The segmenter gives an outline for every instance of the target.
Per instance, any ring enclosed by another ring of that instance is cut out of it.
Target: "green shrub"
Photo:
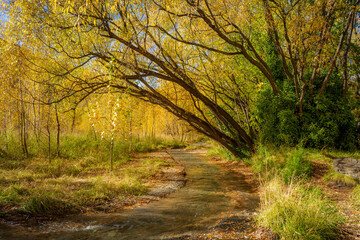
[[[279,93],[275,97],[269,83],[263,84],[262,90],[258,93],[254,102],[254,117],[258,123],[259,137],[260,142],[267,144],[294,146],[302,142],[306,148],[315,148],[319,149],[325,146],[343,150],[355,150],[359,145],[359,132],[357,130],[355,118],[351,111],[359,105],[355,101],[351,101],[349,97],[345,98],[341,96],[342,82],[341,75],[334,73],[326,90],[320,101],[309,96],[309,88],[305,90],[302,112],[300,115],[299,104],[292,78],[287,80],[285,75],[279,72],[275,78],[278,88]],[[275,54],[268,54],[269,59],[267,59],[273,73],[283,69],[277,55]],[[325,76],[320,74],[315,80],[314,85],[313,84],[315,97],[321,86]],[[303,78],[308,79],[311,77],[307,75]],[[272,45],[268,45],[270,50]]]
[[[282,182],[279,177],[275,177],[272,181],[270,181],[261,187],[260,191],[261,203],[261,207],[257,221],[262,226],[271,229],[274,233],[278,234],[281,239],[293,239],[304,240],[315,239],[319,240],[326,239],[338,239],[339,224],[342,220],[333,204],[327,199],[324,196],[319,188],[309,189],[296,184],[291,183],[287,185]]]

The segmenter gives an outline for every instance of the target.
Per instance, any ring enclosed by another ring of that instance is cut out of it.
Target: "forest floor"
[[[323,180],[327,172],[331,169],[332,159],[317,153],[309,156],[315,173],[307,183],[310,186],[321,187],[326,196],[336,204],[337,208],[343,216],[345,221],[341,226],[339,239],[346,240],[360,240],[360,206],[354,204],[351,200],[351,193],[355,186],[345,186],[344,184]],[[186,236],[179,239],[190,239],[188,240],[203,239],[211,240],[214,239],[277,239],[277,236],[268,229],[261,227],[256,221],[257,211],[247,211],[231,212],[225,214],[223,218],[217,221],[217,223],[206,232],[195,236]],[[207,156],[206,149],[199,149],[196,151],[211,163],[218,165],[227,170],[245,177],[246,181],[252,186],[254,186],[254,190],[258,192],[261,180],[254,172],[252,168],[240,161],[230,161],[218,156]]]
[[[39,192],[46,192],[48,199],[60,198],[70,202],[74,198],[78,197],[82,194],[84,202],[77,202],[82,205],[73,214],[81,214],[90,215],[102,212],[109,213],[118,211],[122,209],[131,209],[141,205],[162,199],[172,192],[176,191],[184,185],[186,180],[186,175],[184,167],[172,159],[165,150],[156,152],[134,154],[130,160],[116,164],[113,172],[101,168],[88,159],[82,160],[84,162],[81,171],[77,171],[71,163],[65,166],[55,163],[49,167],[39,164],[39,160],[33,160],[23,165],[17,162],[15,167],[11,162],[0,164],[0,221],[14,221],[20,224],[35,224],[42,221],[47,221],[59,217],[57,214],[51,214],[51,206],[56,207],[56,200],[54,206],[39,205],[36,200],[44,202],[44,198],[39,198]],[[314,172],[306,185],[320,187],[328,198],[336,204],[337,208],[343,216],[345,220],[341,227],[341,233],[339,239],[347,240],[360,239],[360,206],[353,203],[350,198],[354,187],[349,186],[331,181],[325,181],[324,176],[331,170],[332,159],[318,152],[310,154],[309,159],[312,163]],[[256,221],[258,211],[245,210],[241,211],[232,210],[225,213],[214,225],[209,227],[208,231],[192,236],[184,236],[176,239],[276,239],[276,235],[269,230],[259,226]],[[254,172],[251,167],[240,161],[230,161],[218,156],[208,156],[206,146],[196,145],[194,149],[187,150],[226,170],[242,176],[249,185],[253,187],[253,192],[258,193],[261,180]],[[234,193],[231,200],[241,201],[241,194]],[[101,189],[89,190],[100,184]],[[115,195],[106,195],[113,191]],[[81,161],[76,167],[81,168]],[[104,180],[99,180],[100,175]]]
[[[0,163],[0,221],[16,223],[22,225],[31,225],[55,219],[64,215],[79,214],[91,215],[102,212],[109,213],[118,211],[122,209],[129,209],[161,199],[185,185],[185,174],[184,167],[172,159],[165,150],[156,152],[135,154],[127,161],[117,164],[112,172],[96,164],[89,166],[89,160],[84,160],[86,166],[74,174],[76,167],[80,168],[81,161],[77,161],[77,166],[71,163],[63,164],[54,163],[49,165],[38,159],[28,160],[24,166],[18,164],[13,168],[10,162]],[[67,203],[73,203],[67,209]]]

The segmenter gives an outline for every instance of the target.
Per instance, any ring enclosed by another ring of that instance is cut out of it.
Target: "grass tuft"
[[[49,196],[45,194],[41,194],[37,195],[33,195],[24,203],[22,211],[27,214],[32,216],[47,215],[62,215],[72,213],[77,211],[76,207],[73,205],[59,199]]]
[[[293,179],[306,178],[310,176],[312,174],[313,170],[311,166],[311,162],[306,159],[306,154],[304,149],[302,148],[297,148],[292,151],[289,155],[283,169],[281,170],[283,180],[287,183],[290,183]]]
[[[353,190],[351,197],[351,199],[354,205],[358,207],[360,207],[360,185],[357,185]]]
[[[275,177],[274,179],[265,184],[261,188],[261,207],[258,218],[258,223],[263,226],[271,229],[274,233],[278,234],[281,239],[296,239],[300,240],[317,239],[338,239],[339,225],[342,221],[342,219],[337,212],[337,210],[330,201],[326,199],[319,188],[307,188],[295,183],[285,184],[280,177]]]

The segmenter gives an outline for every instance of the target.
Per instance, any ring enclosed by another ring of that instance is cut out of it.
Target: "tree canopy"
[[[55,104],[70,98],[74,108],[92,93],[121,92],[160,106],[187,123],[201,133],[217,141],[235,155],[240,156],[255,150],[255,141],[263,141],[275,144],[297,144],[302,141],[306,146],[352,148],[359,143],[356,127],[357,102],[360,82],[359,7],[360,0],[253,0],[249,1],[229,0],[93,0],[66,1],[62,0],[3,0],[1,6],[8,19],[5,23],[3,32],[4,46],[17,46],[22,55],[24,66],[33,74],[32,81],[44,87],[51,96],[45,101],[49,104]],[[9,79],[12,75],[3,75],[2,79]],[[9,72],[20,71],[13,68]],[[44,98],[34,98],[44,102]]]

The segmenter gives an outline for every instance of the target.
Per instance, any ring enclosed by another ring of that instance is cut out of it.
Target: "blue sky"
[[[0,37],[2,37],[2,28],[1,30],[2,26],[2,23],[6,21],[7,21],[7,17],[1,10],[0,13]]]
[[[0,8],[0,22],[2,22],[7,20],[7,16],[6,15],[3,8]]]
[[[0,11],[0,21],[6,21],[7,17],[4,13]]]

